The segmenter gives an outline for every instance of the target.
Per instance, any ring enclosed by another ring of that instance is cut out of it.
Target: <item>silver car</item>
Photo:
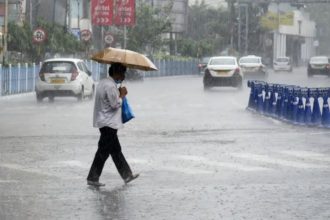
[[[291,59],[288,57],[280,57],[276,58],[273,62],[273,69],[275,72],[278,71],[285,71],[292,72],[293,68],[292,67]]]
[[[49,59],[44,61],[40,70],[39,75],[36,81],[35,92],[36,90],[36,98],[38,102],[42,102],[43,98],[48,97],[50,102],[54,101],[54,97],[59,96],[67,96],[76,97],[80,102],[85,97],[93,98],[95,86],[94,82],[92,78],[92,73],[88,69],[86,65],[83,60],[79,59],[67,58],[55,58],[53,59]]]
[[[309,61],[307,70],[308,76],[308,77],[312,77],[314,75],[325,75],[330,76],[330,59],[326,56],[313,56],[315,57],[311,57]]]
[[[207,89],[216,86],[229,86],[241,88],[242,86],[242,80],[243,76],[239,67],[236,57],[228,56],[219,56],[215,57],[211,57],[208,63],[204,74],[203,81],[204,89]]]
[[[266,71],[266,67],[262,62],[262,58],[258,56],[252,55],[248,55],[250,56],[245,56],[240,58],[239,60],[239,64],[242,71],[244,75],[244,77],[255,76],[260,76],[264,77],[266,75],[267,69]]]

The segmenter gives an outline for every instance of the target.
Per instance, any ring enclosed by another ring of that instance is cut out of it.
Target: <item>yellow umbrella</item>
[[[104,63],[108,64],[115,63],[121,63],[129,68],[142,70],[147,71],[153,71],[158,70],[156,66],[144,55],[130,50],[108,47],[92,55],[91,59],[96,61],[100,63]]]

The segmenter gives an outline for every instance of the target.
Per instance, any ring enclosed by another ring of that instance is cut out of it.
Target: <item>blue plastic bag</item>
[[[130,105],[129,105],[126,97],[124,97],[122,101],[122,122],[125,123],[129,121],[130,120],[135,117],[131,108]]]

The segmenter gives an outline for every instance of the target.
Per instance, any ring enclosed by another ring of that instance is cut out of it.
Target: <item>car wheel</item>
[[[206,90],[208,90],[212,87],[211,86],[204,83],[203,87],[205,91]]]
[[[54,102],[54,96],[52,95],[50,96],[48,96],[49,102],[52,103]]]
[[[77,99],[78,101],[82,101],[84,98],[84,88],[83,86],[80,94],[78,94]]]
[[[208,77],[204,77],[203,82],[204,90],[207,90],[211,88],[211,84],[210,81],[211,81]]]
[[[36,99],[38,103],[41,103],[43,100],[43,96],[42,95],[37,93],[36,95]]]
[[[93,85],[91,94],[87,97],[91,100],[93,99],[95,93],[95,89],[94,85]]]
[[[238,89],[242,89],[243,85],[243,82],[242,81],[238,81],[236,86]]]
[[[239,89],[242,89],[243,83],[243,82],[242,78],[238,78],[235,83],[235,87]]]

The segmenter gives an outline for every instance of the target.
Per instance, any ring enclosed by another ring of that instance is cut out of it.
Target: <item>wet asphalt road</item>
[[[199,219],[284,219],[311,220],[330,219],[330,129],[298,127],[252,113],[246,110],[250,89],[237,90],[233,88],[215,88],[204,93],[202,85],[202,78],[197,76],[155,78],[136,83],[128,82],[128,98],[136,116],[119,134],[124,153],[133,170],[142,174],[138,179],[126,185],[122,182],[110,158],[106,163],[101,180],[106,186],[99,189],[87,186],[85,180],[96,149],[99,131],[91,127],[93,102],[87,100],[81,103],[72,98],[57,98],[54,103],[44,102],[40,104],[36,103],[34,94],[29,94],[0,98],[0,220],[72,219],[101,220],[106,219],[135,220],[150,219],[154,220]],[[307,79],[305,70],[301,68],[291,73],[270,73],[268,81],[306,86],[330,86],[330,78],[318,77]]]

